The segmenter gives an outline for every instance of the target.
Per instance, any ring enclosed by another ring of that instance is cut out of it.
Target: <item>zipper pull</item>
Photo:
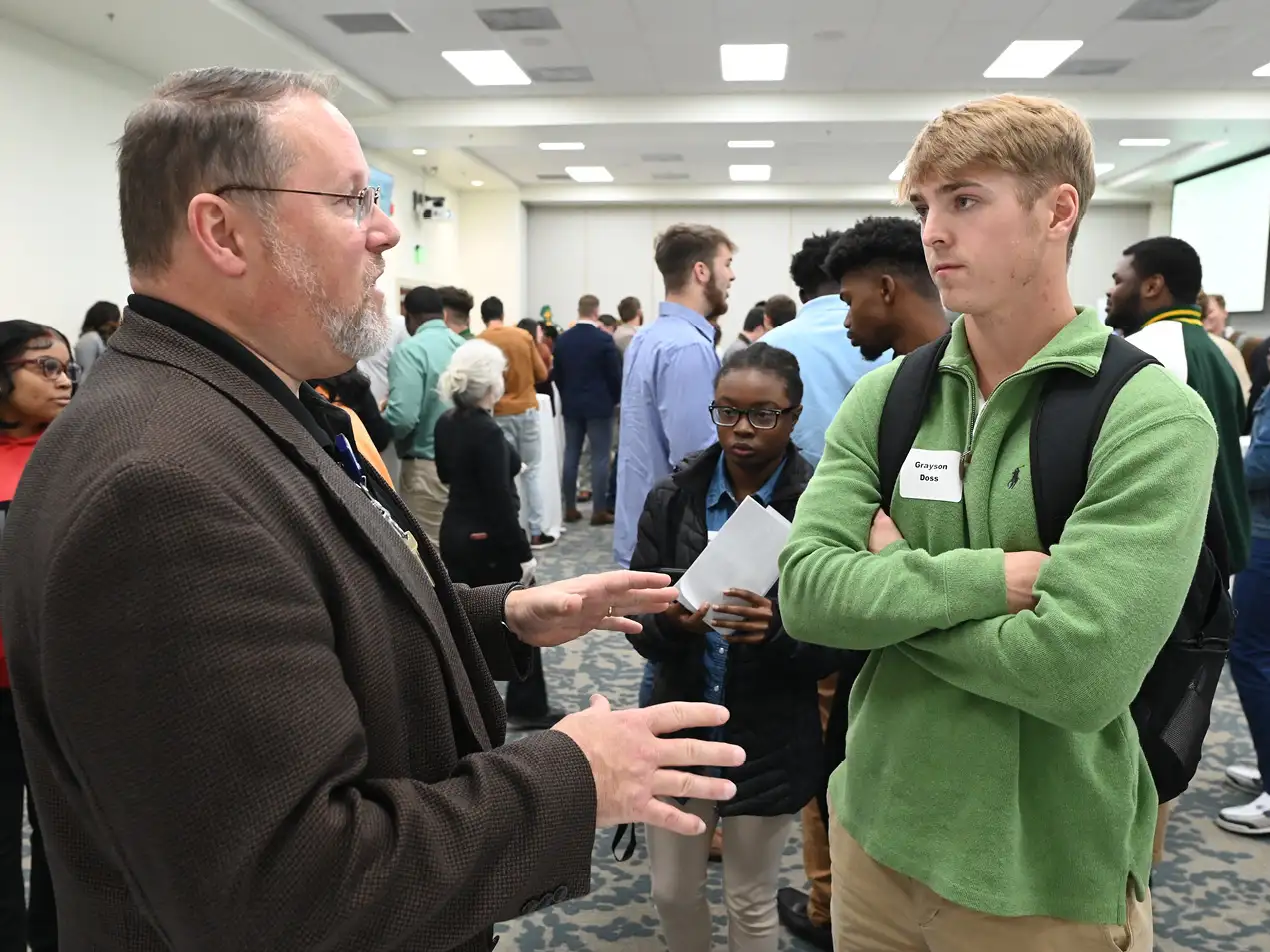
[[[960,478],[964,481],[967,469],[972,459],[972,451],[968,451],[963,453],[960,460]]]

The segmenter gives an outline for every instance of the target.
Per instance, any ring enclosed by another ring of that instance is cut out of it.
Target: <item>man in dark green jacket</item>
[[[1124,333],[1129,341],[1156,358],[1176,376],[1200,394],[1215,420],[1219,441],[1214,487],[1226,530],[1232,566],[1237,573],[1246,565],[1250,543],[1250,507],[1244,479],[1240,438],[1247,413],[1242,388],[1228,361],[1208,335],[1197,302],[1202,284],[1202,265],[1196,250],[1186,242],[1172,237],[1157,237],[1141,241],[1126,250],[1113,275],[1113,287],[1108,291],[1107,323]]]

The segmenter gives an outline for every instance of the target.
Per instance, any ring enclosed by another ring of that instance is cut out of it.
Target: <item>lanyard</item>
[[[1142,325],[1145,327],[1167,319],[1172,319],[1176,321],[1202,327],[1204,322],[1200,319],[1200,312],[1194,308],[1181,308],[1164,312],[1149,319]]]
[[[349,477],[362,491],[381,516],[401,539],[414,550],[410,534],[399,525],[385,506],[375,499],[369,489],[364,471],[347,438],[342,434],[337,434],[334,438],[334,444],[340,458],[341,466]]]

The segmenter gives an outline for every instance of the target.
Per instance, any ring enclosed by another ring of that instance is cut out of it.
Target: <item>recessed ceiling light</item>
[[[1255,77],[1270,77],[1270,62],[1253,71],[1252,75]]]
[[[785,77],[788,54],[788,44],[722,44],[720,48],[722,79],[730,82],[745,81],[782,81]]]
[[[564,171],[575,181],[582,183],[608,183],[614,180],[612,174],[603,166],[567,166]]]
[[[1119,145],[1123,147],[1142,147],[1146,148],[1155,147],[1165,147],[1171,144],[1170,138],[1123,138],[1119,141]]]
[[[482,187],[485,183],[481,180],[472,180],[470,183],[472,187]]]
[[[727,144],[730,149],[765,149],[774,148],[775,144],[774,140],[729,140]]]
[[[538,149],[545,151],[580,151],[585,149],[584,143],[580,142],[539,142]]]
[[[505,50],[480,50],[476,51],[443,51],[441,55],[448,62],[474,86],[526,85],[532,83],[529,77]]]
[[[1044,78],[1083,46],[1083,41],[1075,40],[1031,41],[1018,40],[1013,42],[983,73],[984,78]]]
[[[1095,163],[1095,171],[1097,178],[1111,171],[1116,167],[1114,163]]]
[[[903,177],[906,166],[906,160],[902,160],[890,174],[889,179],[894,182],[899,182]]]
[[[412,150],[413,155],[420,156],[427,155],[428,151],[426,148],[417,148]]]
[[[729,174],[732,181],[741,182],[761,182],[770,180],[772,167],[768,165],[749,165],[735,164],[729,166]]]

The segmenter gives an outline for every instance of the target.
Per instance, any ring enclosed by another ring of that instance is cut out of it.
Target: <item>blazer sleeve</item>
[[[506,599],[511,592],[521,587],[518,583],[473,587],[455,583],[455,590],[480,646],[491,675],[496,681],[523,680],[533,671],[533,649],[519,640],[504,624]]]
[[[172,463],[132,463],[105,475],[49,558],[42,603],[41,676],[55,731],[103,841],[140,908],[171,948],[192,952],[344,952],[405,947],[450,949],[481,933],[495,921],[520,914],[524,897],[564,890],[571,896],[587,892],[594,835],[595,791],[586,757],[558,731],[464,758],[449,777],[433,784],[368,769],[369,752],[359,708],[332,647],[337,640],[324,592],[304,558],[284,549],[222,486]],[[476,598],[488,604],[474,613],[479,626],[488,628],[495,599],[476,589]],[[103,565],[115,579],[144,579],[144,589],[85,581],[102,578]]]

